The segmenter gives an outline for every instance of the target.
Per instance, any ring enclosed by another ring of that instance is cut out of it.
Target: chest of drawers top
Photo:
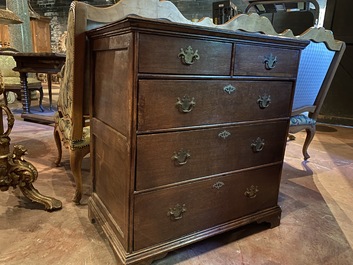
[[[158,74],[210,76],[218,76],[222,77],[239,76],[277,77],[282,78],[295,78],[298,65],[299,52],[298,47],[304,48],[308,43],[307,41],[275,36],[270,36],[259,33],[255,34],[238,31],[229,31],[197,26],[173,23],[166,21],[151,20],[130,16],[125,19],[92,31],[88,32],[89,37],[93,42],[93,51],[121,49],[124,43],[117,39],[120,35],[132,32],[139,33],[134,44],[138,50],[138,74]]]
[[[100,61],[96,63],[95,79],[101,82],[110,82],[121,85],[121,89],[115,89],[123,92],[104,91],[109,85],[103,85],[103,90],[95,90],[95,116],[108,124],[114,113],[127,113],[129,97],[137,101],[136,130],[140,132],[148,132],[217,124],[226,124],[249,121],[289,117],[292,89],[296,76],[301,49],[308,43],[294,39],[269,36],[258,33],[234,32],[203,27],[179,24],[163,21],[143,19],[138,17],[128,17],[125,19],[92,31],[88,32],[91,43],[91,49]],[[130,124],[119,122],[111,125],[127,137]],[[258,106],[262,96],[263,101],[271,100],[271,108]],[[106,113],[107,101],[116,103],[113,109]],[[124,69],[129,69],[121,75],[117,73]],[[135,92],[125,91],[130,86]],[[128,82],[136,82],[132,87]],[[196,104],[196,111],[191,110]],[[121,128],[125,125],[129,127]]]

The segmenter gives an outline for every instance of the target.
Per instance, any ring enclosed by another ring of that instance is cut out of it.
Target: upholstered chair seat
[[[304,114],[300,114],[302,115],[295,115],[290,118],[290,126],[315,126],[316,124],[316,120],[313,119]]]
[[[82,148],[89,147],[90,141],[90,126],[86,126],[82,128],[83,131],[81,140],[72,140],[67,142],[69,148],[72,149],[78,149]],[[63,135],[65,139],[70,139],[70,135],[72,134],[71,130],[72,130],[71,120],[60,117],[59,113],[56,113],[54,117],[55,124],[57,124],[58,128],[61,132]]]

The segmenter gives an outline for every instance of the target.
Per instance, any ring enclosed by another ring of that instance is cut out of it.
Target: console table
[[[49,94],[50,110],[52,107],[52,103],[51,74],[59,73],[61,69],[65,62],[65,54],[51,53],[22,53],[20,52],[18,53],[11,54],[14,58],[16,62],[16,67],[12,70],[20,72],[21,86],[21,98],[23,107],[22,118],[27,118],[23,116],[30,113],[30,97],[27,85],[27,77],[28,73],[44,73],[48,74],[48,88]]]
[[[278,196],[293,96],[300,54],[308,42],[294,39],[173,23],[165,21],[130,16],[115,23],[88,32],[91,47],[92,71],[91,162],[93,178],[93,192],[89,202],[89,216],[103,228],[121,264],[147,264],[172,250],[211,236],[254,222],[268,222],[271,228],[280,225],[281,210],[278,204]]]

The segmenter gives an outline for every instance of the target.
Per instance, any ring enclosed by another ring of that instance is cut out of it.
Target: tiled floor
[[[230,265],[234,264],[255,265],[348,265],[353,263],[353,128],[339,127],[321,124],[309,149],[311,157],[307,163],[302,163],[301,148],[304,138],[304,133],[298,133],[295,141],[288,142],[287,146],[280,190],[279,204],[283,210],[282,214],[281,225],[271,230],[259,225],[252,225],[208,239],[170,253],[163,259],[152,263],[156,265],[170,265],[174,264],[193,265]],[[28,149],[27,160],[33,163],[39,172],[39,177],[34,186],[42,193],[56,198],[62,201],[63,209],[56,212],[47,212],[39,205],[25,199],[18,189],[0,192],[0,264],[13,265],[84,265],[116,264],[115,258],[104,236],[99,229],[90,223],[87,214],[87,205],[76,206],[70,201],[74,191],[74,181],[69,168],[68,153],[64,152],[63,167],[54,167],[53,162],[57,154],[52,135],[53,126],[44,125],[17,120],[11,134],[12,144],[24,144]],[[83,167],[85,195],[83,201],[87,202],[89,194],[89,157],[84,159]]]

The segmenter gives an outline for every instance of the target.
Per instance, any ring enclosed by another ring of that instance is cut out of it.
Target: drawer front
[[[141,34],[139,42],[139,73],[146,73],[169,74],[180,74],[191,75],[195,74],[200,75],[230,75],[231,70],[232,44],[228,43],[183,38],[162,36]]]
[[[296,78],[298,66],[299,56],[299,51],[277,48],[264,47],[252,45],[245,45],[237,44],[236,49],[234,75],[263,76],[286,77]]]
[[[293,84],[291,82],[269,81],[229,81],[219,80],[213,81],[187,80],[139,80],[139,87],[138,110],[138,131],[145,131],[167,129],[182,127],[227,123],[283,117],[288,117],[290,113],[291,97]]]
[[[277,205],[278,194],[282,165],[273,166],[210,179],[136,195],[134,202],[134,251],[170,240],[224,223]]]
[[[283,160],[284,150],[284,145],[286,141],[288,121],[283,121],[279,122],[270,122],[263,124],[240,126],[233,126],[209,129],[157,134],[139,135],[137,138],[137,157],[136,180],[136,189],[141,190],[201,177],[230,172],[241,169],[264,164]]]

